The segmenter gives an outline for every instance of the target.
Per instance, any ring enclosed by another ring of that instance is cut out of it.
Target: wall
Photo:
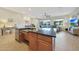
[[[0,8],[0,21],[3,20],[7,20],[11,18],[12,19],[13,19],[12,25],[13,24],[14,24],[18,23],[23,22],[23,15],[15,12],[4,9],[5,8]],[[1,24],[1,23],[0,22],[0,24]]]
[[[39,19],[37,19],[33,18],[32,20],[31,18],[31,23],[35,25],[37,31],[39,27]]]

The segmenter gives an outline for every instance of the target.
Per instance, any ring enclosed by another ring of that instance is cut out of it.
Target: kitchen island
[[[20,40],[19,38],[20,41],[25,40],[27,40],[29,43],[29,47],[31,51],[54,51],[55,49],[55,39],[56,35],[53,29],[49,28],[42,28],[36,31],[36,30],[29,31],[25,30],[20,31]],[[18,35],[19,35],[19,34],[18,33]]]
[[[27,31],[31,30],[35,30],[37,28],[33,27],[22,27],[24,26],[20,27],[21,26],[15,28],[15,39],[19,42],[23,41],[24,39],[25,34],[28,34],[25,32],[26,33],[22,32],[25,30]]]

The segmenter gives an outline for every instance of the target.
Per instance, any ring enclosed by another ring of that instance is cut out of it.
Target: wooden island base
[[[29,38],[29,48],[34,51],[51,51],[55,50],[55,45],[54,38],[49,36],[43,35],[37,33],[31,32],[29,32],[28,35],[29,35],[28,40]]]
[[[41,30],[37,31],[31,31],[19,30],[18,33],[19,31],[19,35],[16,34],[16,39],[20,41],[20,42],[23,41],[27,40],[29,43],[29,47],[31,51],[54,51],[55,49],[55,32],[50,30],[50,31]],[[18,37],[18,38],[17,39],[17,37]]]

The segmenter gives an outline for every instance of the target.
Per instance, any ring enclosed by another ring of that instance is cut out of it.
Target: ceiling
[[[76,9],[76,7],[4,7],[5,9],[19,13],[23,14],[27,16],[40,17],[42,17],[44,14],[45,12],[47,15],[54,16],[60,16],[67,15],[74,12]]]

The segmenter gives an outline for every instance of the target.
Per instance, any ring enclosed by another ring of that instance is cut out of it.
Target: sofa
[[[79,35],[79,27],[73,27],[68,30],[68,31],[73,34],[75,35]]]

